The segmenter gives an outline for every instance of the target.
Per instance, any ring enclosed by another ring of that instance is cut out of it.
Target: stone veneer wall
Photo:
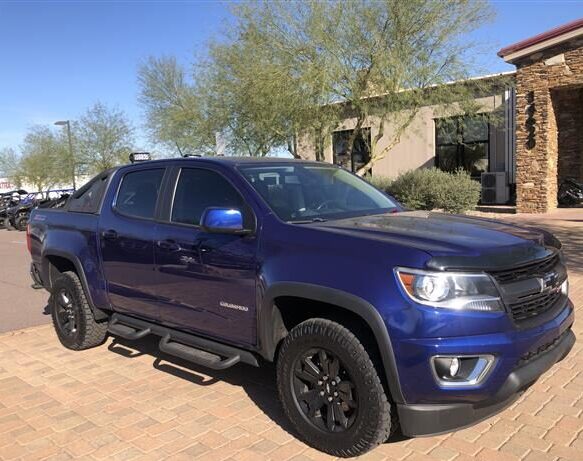
[[[583,181],[583,88],[574,89],[558,90],[553,92],[553,105],[557,121],[558,135],[558,147],[559,151],[558,160],[558,183],[567,178],[571,178],[579,181]]]
[[[553,94],[562,96],[563,92],[574,90],[583,85],[583,40],[574,40],[529,56],[516,63],[517,67],[516,84],[516,161],[517,207],[519,212],[535,213],[546,212],[556,208],[558,162],[559,152],[558,126],[555,110],[561,110],[562,104],[553,103]],[[529,129],[527,124],[529,95],[534,106],[533,116],[535,131],[533,139],[535,143],[529,144]],[[561,145],[568,146],[569,142],[562,139]],[[579,156],[579,165],[583,162]],[[580,113],[583,108],[579,107]]]

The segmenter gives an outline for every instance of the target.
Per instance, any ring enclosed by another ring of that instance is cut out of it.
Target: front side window
[[[302,164],[298,165],[254,166],[240,166],[240,171],[273,210],[282,220],[290,222],[336,219],[372,214],[378,214],[398,209],[398,205],[388,197],[363,180],[345,170],[333,166]]]
[[[165,169],[150,169],[131,172],[126,174],[122,180],[117,197],[115,207],[119,212],[130,216],[149,219],[154,219],[156,204],[159,194]]]
[[[185,168],[181,170],[174,196],[171,219],[173,222],[199,226],[202,215],[206,208],[213,207],[232,208],[241,210],[246,219],[244,203],[242,197],[226,179],[214,171],[202,169]]]
[[[489,155],[489,126],[487,117],[479,115],[471,117],[455,117],[436,120],[436,166],[444,171],[452,172],[460,168],[468,172],[474,177],[479,177],[481,173],[488,171]]]

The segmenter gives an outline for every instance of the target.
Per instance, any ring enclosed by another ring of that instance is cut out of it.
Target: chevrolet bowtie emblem
[[[538,279],[540,286],[540,291],[541,293],[555,286],[556,283],[558,278],[558,274],[557,273],[553,271],[553,272],[546,273],[543,277]]]

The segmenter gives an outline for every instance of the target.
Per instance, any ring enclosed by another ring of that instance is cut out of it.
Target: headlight
[[[561,286],[561,291],[563,295],[568,297],[569,295],[569,283],[568,279],[565,279]]]
[[[461,310],[490,311],[499,311],[503,309],[498,291],[491,278],[487,274],[475,273],[454,273],[431,271],[403,268],[398,268],[394,270],[404,291],[411,299],[418,303],[434,307]]]

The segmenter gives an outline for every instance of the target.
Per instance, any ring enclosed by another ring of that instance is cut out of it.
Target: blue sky
[[[191,64],[197,54],[204,52],[204,44],[218,33],[232,20],[229,10],[229,2],[209,1],[36,1],[0,1],[0,147],[18,147],[27,128],[36,124],[50,124],[59,119],[74,119],[97,100],[124,110],[139,130],[143,121],[142,114],[137,102],[136,70],[142,60],[151,55],[172,54],[186,64]],[[485,53],[481,60],[483,70],[490,73],[514,69],[495,55],[501,47],[583,16],[583,1],[543,1],[503,0],[492,2],[498,14],[494,22],[475,32],[472,36],[484,44]],[[140,135],[138,148],[147,149],[151,147],[145,137]]]

